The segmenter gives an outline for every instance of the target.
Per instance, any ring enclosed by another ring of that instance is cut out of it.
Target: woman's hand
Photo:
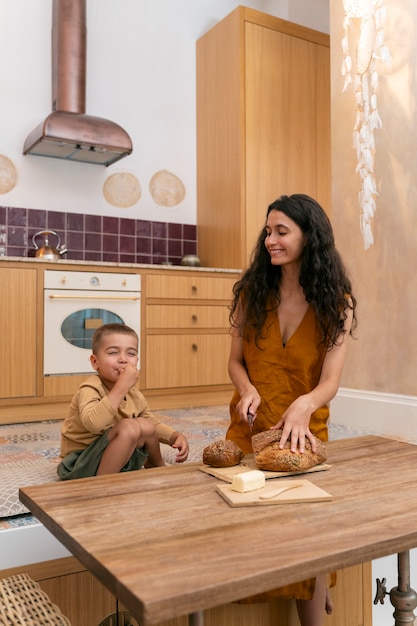
[[[282,429],[282,434],[279,445],[280,449],[283,449],[287,440],[290,440],[290,448],[292,452],[297,452],[298,449],[301,454],[305,451],[305,440],[308,439],[311,444],[312,451],[315,452],[316,448],[314,437],[310,431],[309,426],[312,410],[310,399],[308,393],[297,398],[287,409],[280,420],[272,429]]]
[[[248,423],[251,428],[252,425],[249,421],[249,413],[252,417],[252,423],[254,422],[257,416],[257,409],[260,405],[261,399],[255,387],[253,387],[252,390],[247,392],[242,395],[236,407],[241,422],[243,421]]]

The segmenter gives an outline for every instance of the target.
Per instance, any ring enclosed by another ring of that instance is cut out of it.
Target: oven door
[[[94,373],[90,361],[92,336],[96,328],[107,323],[123,323],[134,329],[140,339],[140,293],[73,290],[45,289],[44,294],[44,375]]]

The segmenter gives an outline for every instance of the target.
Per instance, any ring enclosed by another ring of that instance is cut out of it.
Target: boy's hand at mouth
[[[119,376],[118,381],[129,389],[135,385],[136,385],[139,379],[139,373],[136,365],[129,363],[125,365],[120,367],[118,371]]]

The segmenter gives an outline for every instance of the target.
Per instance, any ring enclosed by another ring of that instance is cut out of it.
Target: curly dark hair
[[[350,335],[357,325],[356,310],[356,300],[352,292],[352,285],[340,255],[335,246],[333,230],[328,217],[316,200],[304,194],[295,194],[290,196],[283,195],[268,207],[266,219],[273,210],[283,213],[297,224],[305,236],[305,245],[302,257],[299,281],[307,302],[313,305],[317,316],[322,334],[322,342],[328,349],[337,344],[339,336],[345,332],[344,324],[350,308],[354,313]],[[234,298],[230,307],[229,319],[232,327],[241,329],[241,334],[245,336],[245,329],[251,327],[256,329],[256,342],[262,337],[262,332],[268,312],[278,308],[280,300],[281,267],[273,265],[265,245],[267,233],[265,224],[260,234],[252,254],[250,265],[233,289]]]

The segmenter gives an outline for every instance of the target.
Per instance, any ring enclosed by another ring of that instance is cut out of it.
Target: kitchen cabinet
[[[35,396],[37,392],[37,362],[38,348],[37,344],[38,328],[37,323],[41,312],[38,307],[37,273],[35,269],[22,269],[10,267],[0,267],[0,274],[1,314],[0,319],[0,352],[2,356],[2,373],[0,379],[0,398],[27,398]]]
[[[316,198],[327,212],[330,208],[330,52],[328,35],[240,6],[202,36],[197,43],[197,211],[198,253],[204,266],[245,268],[255,242],[265,220],[267,206],[282,194],[305,193]]]
[[[219,272],[211,276],[205,276],[200,274],[182,275],[153,274],[146,277],[145,300],[145,360],[144,385],[147,392],[158,389],[202,388],[207,387],[226,386],[230,396],[230,380],[227,367],[230,347],[228,308],[232,299],[232,290],[238,276],[226,277]]]
[[[147,398],[153,410],[200,405],[224,404],[229,402],[232,390],[227,368],[230,344],[228,310],[232,297],[232,287],[241,274],[237,271],[195,268],[141,266],[110,264],[84,264],[80,262],[44,262],[37,260],[5,260],[0,261],[0,285],[2,297],[2,314],[0,318],[0,349],[7,366],[0,381],[0,424],[65,418],[69,402],[76,389],[90,374],[43,375],[44,319],[44,270],[59,269],[68,272],[108,272],[124,274],[140,274],[142,285],[140,317],[142,321],[140,337],[141,366],[139,387]]]

